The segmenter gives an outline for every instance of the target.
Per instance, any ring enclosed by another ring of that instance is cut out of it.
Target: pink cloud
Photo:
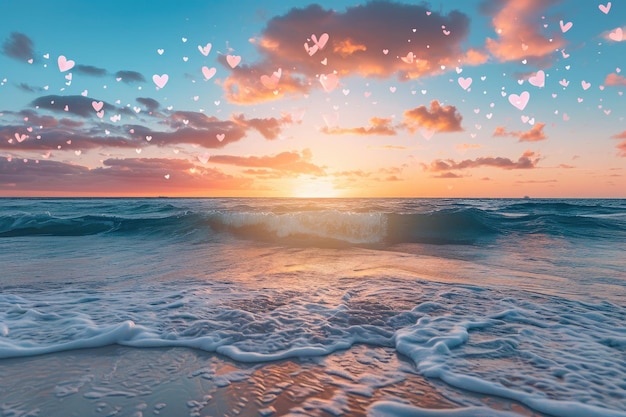
[[[606,77],[604,83],[604,85],[609,86],[626,86],[626,77],[625,77],[616,73],[609,73]]]
[[[290,95],[305,94],[313,87],[320,88],[320,83],[315,79],[321,74],[335,73],[340,77],[359,75],[364,77],[385,78],[396,76],[399,80],[404,81],[442,72],[441,66],[476,65],[486,62],[488,56],[480,50],[463,47],[469,32],[469,18],[461,12],[453,11],[446,15],[430,10],[422,5],[403,4],[385,1],[376,1],[348,8],[344,11],[328,10],[314,4],[304,8],[293,8],[287,14],[270,19],[258,39],[254,41],[261,57],[260,62],[237,66],[222,83],[228,100],[240,104],[248,104],[271,100]],[[261,76],[270,76],[279,69],[283,70],[280,79],[268,88],[261,80]],[[411,38],[411,43],[407,43],[407,36]]]
[[[481,157],[474,159],[468,159],[458,162],[451,159],[444,160],[440,159],[434,160],[429,165],[421,164],[424,170],[432,172],[441,172],[467,169],[483,167],[493,167],[507,170],[520,169],[530,169],[534,168],[540,159],[539,155],[531,151],[527,151],[516,161],[502,157]]]
[[[413,109],[404,112],[404,123],[411,131],[415,131],[420,128],[431,130],[437,132],[451,132],[460,131],[464,130],[461,126],[462,117],[457,111],[456,107],[448,105],[442,107],[436,99],[430,102],[430,108],[427,108],[423,105]]]
[[[211,193],[228,190],[250,189],[253,184],[250,179],[234,177],[215,169],[198,166],[184,159],[148,158],[110,159],[103,161],[103,167],[92,169],[78,165],[46,160],[41,161],[14,159],[0,158],[0,189],[7,193],[23,194],[34,193],[39,195],[52,193],[56,195],[86,194],[91,195],[155,195],[204,192]]]
[[[392,136],[397,134],[395,127],[391,125],[392,119],[390,118],[384,118],[374,117],[369,120],[368,126],[364,127],[346,128],[332,127],[324,126],[321,130],[323,133],[337,135],[351,134],[356,135],[371,135]]]
[[[487,38],[486,47],[493,56],[502,62],[526,59],[535,60],[537,64],[545,61],[546,57],[553,54],[555,50],[563,47],[565,43],[562,36],[558,32],[543,36],[544,29],[541,24],[549,22],[540,18],[548,7],[561,2],[561,0],[490,0],[485,8],[490,8],[489,12],[492,16],[492,24],[496,34],[495,38]]]
[[[265,168],[297,174],[307,174],[321,176],[325,176],[326,174],[323,168],[311,163],[312,155],[310,149],[306,149],[301,152],[283,152],[276,155],[268,156],[247,156],[217,155],[211,156],[210,161],[212,163],[225,164],[243,167],[258,168]]]
[[[539,141],[547,139],[543,130],[545,123],[536,123],[530,130],[525,132],[515,131],[511,132],[507,132],[505,127],[500,126],[496,128],[493,134],[494,137],[506,137],[504,136],[517,137],[520,142],[532,142]]]

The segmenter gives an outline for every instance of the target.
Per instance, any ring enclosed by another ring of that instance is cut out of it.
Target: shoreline
[[[76,415],[131,415],[137,417],[148,415],[204,416],[213,415],[262,416],[296,414],[323,416],[342,415],[366,415],[373,404],[384,401],[400,401],[423,409],[452,411],[463,407],[437,392],[436,385],[442,381],[430,381],[417,374],[408,359],[396,354],[392,349],[360,345],[325,357],[293,359],[257,364],[238,363],[220,355],[186,348],[160,348],[140,349],[114,345],[102,348],[77,350],[30,357],[1,360],[0,391],[4,392],[0,410],[17,415],[44,415],[48,417]],[[513,412],[520,416],[535,417],[542,416],[518,404],[505,400],[464,392],[464,396],[493,410]]]

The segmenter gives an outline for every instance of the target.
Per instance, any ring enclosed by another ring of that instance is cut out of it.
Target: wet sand
[[[14,416],[43,416],[52,417],[83,416],[253,416],[306,415],[315,416],[366,415],[369,407],[377,401],[393,400],[428,409],[453,409],[461,407],[438,393],[436,386],[440,381],[428,381],[414,371],[413,364],[390,349],[360,346],[325,357],[295,359],[259,364],[241,364],[219,355],[183,348],[138,349],[119,346],[110,346],[104,348],[79,350],[39,356],[0,361],[0,414]],[[463,394],[474,398],[477,404],[485,404],[494,409],[513,411],[524,416],[541,416],[521,406],[502,399]]]

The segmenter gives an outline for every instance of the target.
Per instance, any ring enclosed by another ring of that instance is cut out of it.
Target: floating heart
[[[598,5],[599,10],[605,14],[608,14],[611,8],[611,2],[609,2],[605,5],[602,4]]]
[[[69,70],[73,68],[75,66],[75,62],[72,60],[67,60],[65,56],[62,55],[58,57],[58,65],[60,72],[64,72]]]
[[[562,19],[560,22],[560,27],[563,33],[564,33],[570,30],[573,25],[573,23],[571,22],[564,23]]]
[[[198,49],[202,55],[206,56],[210,53],[212,45],[211,43],[207,43],[205,46],[199,45],[198,44]]]
[[[167,74],[159,75],[158,74],[154,74],[152,78],[157,87],[162,88],[167,84],[169,77]]]
[[[104,104],[101,100],[100,102],[92,101],[92,106],[96,112],[99,112],[103,107]]]
[[[339,81],[339,79],[336,74],[332,73],[331,74],[325,75],[320,75],[319,80],[323,87],[326,92],[329,92],[333,90],[337,85]]]
[[[227,56],[226,60],[230,67],[234,69],[240,62],[241,61],[241,57],[239,56],[231,55],[227,55]]]
[[[459,77],[458,80],[459,85],[465,90],[466,90],[471,86],[472,82],[472,78],[470,77],[465,78],[461,77]]]
[[[590,88],[591,84],[583,80],[581,83],[583,90],[586,90]]]
[[[216,137],[218,140],[218,141],[222,142],[225,138],[225,134],[221,133],[223,134],[217,134]]]
[[[414,54],[411,52],[409,52],[405,57],[401,57],[402,61],[409,64],[413,63],[414,58]]]
[[[311,38],[315,45],[316,46],[317,46],[319,50],[322,50],[325,46],[328,40],[329,40],[329,36],[327,33],[323,33],[318,40],[315,34],[311,35]]]
[[[614,41],[617,42],[621,42],[623,38],[623,31],[621,27],[620,28],[616,28],[614,31],[609,34],[609,38]]]
[[[198,160],[204,164],[206,164],[210,158],[210,155],[208,153],[204,153],[204,154],[197,156]]]
[[[528,102],[530,97],[530,93],[526,91],[525,91],[518,95],[514,94],[510,94],[508,98],[509,102],[515,107],[520,110],[523,110],[526,106]]]
[[[211,79],[216,73],[216,69],[215,67],[209,68],[205,66],[203,66],[202,69],[202,73],[204,77],[207,81]]]
[[[534,75],[529,78],[529,83],[534,86],[540,88],[544,87],[545,83],[545,74],[543,70],[540,70]]]

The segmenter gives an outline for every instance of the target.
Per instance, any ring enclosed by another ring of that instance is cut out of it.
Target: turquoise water
[[[164,347],[181,347],[221,354],[238,363],[265,363],[292,358],[330,358],[352,348],[390,349],[413,364],[412,371],[432,381],[443,396],[458,404],[460,411],[442,415],[516,415],[514,410],[503,414],[476,400],[476,394],[509,399],[545,416],[626,416],[626,200],[534,200],[349,199],[325,200],[279,199],[0,199],[0,367],[3,360],[120,344],[137,350]],[[371,403],[371,415],[429,415],[427,410],[399,406],[397,397]],[[364,382],[363,392],[377,384],[374,379]],[[0,379],[0,387],[10,389],[10,383]]]

